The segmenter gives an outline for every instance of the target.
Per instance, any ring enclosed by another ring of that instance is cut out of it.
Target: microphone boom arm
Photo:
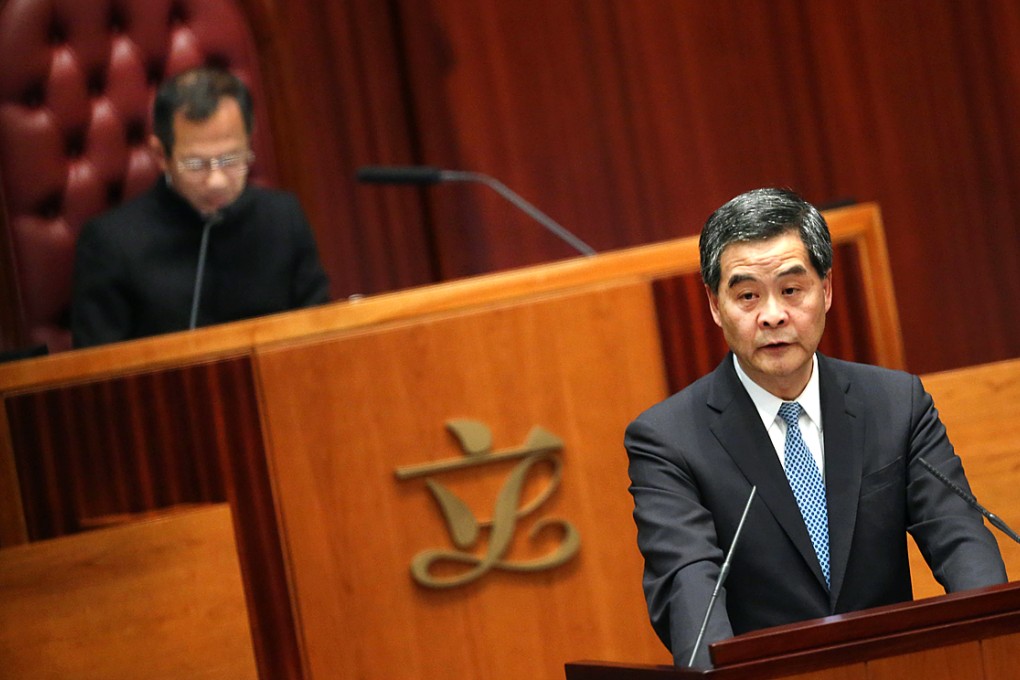
[[[590,257],[596,255],[596,251],[590,246],[497,179],[480,172],[452,170],[443,170],[430,166],[363,166],[357,170],[356,177],[359,182],[382,184],[404,184],[425,185],[446,182],[475,182],[487,185],[505,199],[583,255]]]
[[[593,256],[597,253],[593,248],[576,236],[565,229],[536,207],[500,181],[483,173],[467,171],[447,170],[439,170],[440,181],[459,182],[479,182],[488,186],[544,226],[555,235],[581,253],[586,256]]]
[[[1016,542],[1020,544],[1020,536],[999,517],[982,506],[973,495],[952,481],[943,473],[921,456],[916,460],[937,479],[981,514],[994,526],[1007,536]]]

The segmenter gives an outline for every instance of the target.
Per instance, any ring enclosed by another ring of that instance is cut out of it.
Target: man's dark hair
[[[820,277],[825,277],[832,265],[832,248],[830,234],[825,220],[815,207],[790,190],[775,188],[763,188],[744,193],[732,199],[715,211],[707,220],[701,234],[699,243],[702,280],[712,292],[718,293],[721,275],[720,259],[725,247],[731,244],[768,240],[789,231],[796,230],[805,246],[812,265]]]
[[[156,94],[153,111],[154,131],[168,157],[172,153],[174,141],[173,118],[179,110],[189,121],[203,121],[211,117],[217,109],[223,97],[234,98],[239,104],[247,134],[251,136],[253,123],[253,107],[250,92],[240,79],[226,70],[210,67],[200,67],[180,73],[162,84]]]

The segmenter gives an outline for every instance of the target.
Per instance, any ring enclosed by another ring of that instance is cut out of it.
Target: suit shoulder
[[[831,370],[835,371],[837,375],[842,375],[854,379],[862,380],[866,383],[875,382],[887,382],[895,384],[908,384],[914,381],[918,376],[902,370],[883,367],[875,365],[825,357],[824,361]]]
[[[264,205],[267,204],[290,207],[300,205],[298,198],[294,193],[288,190],[260,185],[252,184],[247,188],[253,202]]]
[[[651,424],[666,421],[674,421],[693,414],[697,411],[706,407],[710,386],[714,375],[711,373],[700,378],[686,387],[663,400],[651,406],[636,417],[633,422],[643,422]]]
[[[78,244],[85,243],[94,244],[105,243],[111,240],[118,243],[122,238],[136,236],[153,222],[153,216],[161,213],[152,190],[147,190],[90,219],[83,224],[78,240]]]
[[[253,219],[257,222],[273,222],[276,228],[287,226],[301,231],[307,228],[307,219],[302,206],[296,194],[286,190],[255,185],[249,185],[242,198],[233,209],[238,216],[242,216],[246,219]]]
[[[834,381],[838,391],[869,405],[871,410],[887,410],[898,411],[900,407],[911,403],[923,390],[920,380],[916,375],[900,370],[872,365],[829,358],[825,358],[821,371],[822,381]]]

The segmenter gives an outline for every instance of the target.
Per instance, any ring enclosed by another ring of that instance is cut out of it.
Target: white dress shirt
[[[823,438],[817,356],[813,356],[812,372],[808,382],[801,394],[791,401],[799,402],[802,408],[798,423],[804,440],[824,480],[825,476]],[[771,439],[781,464],[785,462],[785,449],[786,423],[778,414],[780,407],[785,401],[770,393],[756,383],[745,373],[734,354],[734,363],[737,375],[753,402]]]

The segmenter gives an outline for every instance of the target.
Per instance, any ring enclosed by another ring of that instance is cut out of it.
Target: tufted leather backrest
[[[159,171],[146,146],[151,127],[151,105],[157,85],[169,75],[203,64],[228,67],[250,86],[255,103],[254,147],[257,160],[252,172],[254,181],[273,182],[274,161],[255,45],[242,11],[233,0],[6,0],[0,9],[0,228],[12,262],[14,287],[9,303],[16,311],[20,344],[47,344],[52,352],[70,348],[68,314],[76,237],[85,221],[149,187]]]

